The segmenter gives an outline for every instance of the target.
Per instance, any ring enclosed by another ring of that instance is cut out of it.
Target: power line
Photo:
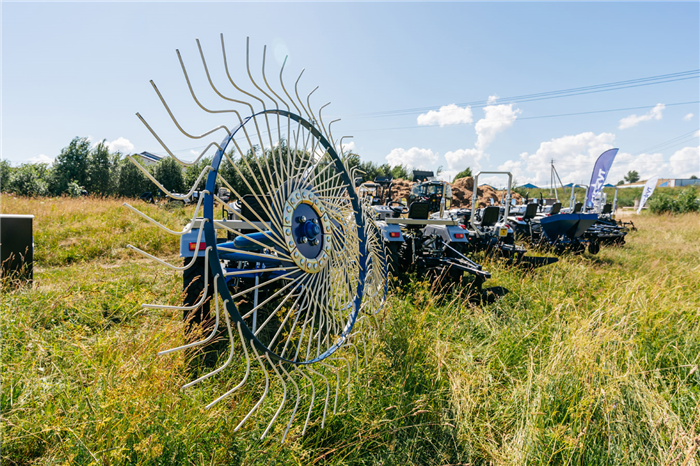
[[[642,78],[574,88],[500,98],[497,100],[519,103],[573,96],[631,88],[693,79],[700,77],[700,69]],[[369,118],[407,115],[426,112],[432,110],[438,110],[440,106],[393,110],[367,113],[355,115],[354,118]],[[490,105],[489,100],[480,100],[455,104],[462,107],[470,106],[476,109]]]
[[[592,114],[616,112],[621,111],[639,110],[644,109],[654,108],[656,104],[644,106],[620,108],[589,111],[547,115],[523,117],[518,117],[517,121],[523,120],[564,117]],[[391,130],[440,127],[440,125],[414,125],[412,126],[393,127],[383,128],[377,128],[351,131],[354,132],[380,131]],[[698,104],[700,101],[688,101],[686,102],[681,102],[665,104],[666,107],[693,104]],[[458,124],[448,126],[455,126],[468,124],[470,123],[460,123]]]

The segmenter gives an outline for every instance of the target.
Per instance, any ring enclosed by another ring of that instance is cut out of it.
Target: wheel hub
[[[328,261],[332,246],[331,241],[332,223],[319,198],[311,191],[307,189],[300,189],[292,192],[287,201],[284,209],[283,228],[284,238],[292,259],[300,268],[308,273],[316,273],[322,270]]]

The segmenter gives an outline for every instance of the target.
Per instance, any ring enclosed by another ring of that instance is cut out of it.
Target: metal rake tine
[[[337,147],[334,139],[332,135],[331,127],[333,123],[340,121],[342,120],[340,119],[336,119],[329,122],[328,129],[328,135],[332,144],[334,148]]]
[[[302,69],[295,83],[295,96],[296,94],[298,100],[301,107],[309,118],[310,119],[312,119],[310,112],[304,106],[298,92],[298,85],[299,81],[305,70],[305,69],[306,68]]]
[[[280,361],[279,365],[282,370],[287,376],[294,386],[297,394],[296,402],[288,424],[287,425],[281,441],[281,443],[284,443],[287,435],[290,428],[299,405],[300,399],[300,393],[298,385],[294,381],[290,374],[285,370],[283,365]]]
[[[219,321],[219,309],[217,295],[218,297],[218,290],[216,285],[219,274],[214,278],[215,296],[214,300],[215,302],[215,324],[214,328],[209,336],[202,340],[171,349],[161,351],[156,354],[163,355],[193,347],[202,345],[208,343],[215,335],[218,329]],[[186,388],[189,384],[185,386],[182,388]]]
[[[146,304],[142,304],[142,307],[146,308],[157,309],[166,309],[189,310],[193,310],[201,306],[204,302],[208,294],[209,293],[204,293],[202,297],[199,302],[192,306],[180,306],[166,305]],[[205,252],[205,271],[209,271],[208,264],[209,252],[212,248],[210,245]],[[205,273],[204,278],[204,287],[206,291],[208,288],[208,273]],[[216,287],[216,278],[214,281]]]
[[[250,70],[249,47],[249,36],[246,39],[246,67],[249,78],[256,89],[257,88],[264,95],[274,103],[275,108],[277,108],[277,102],[273,99],[258,86],[254,79]],[[263,106],[266,110],[266,107],[263,102]],[[264,46],[264,51],[266,50],[266,46]]]
[[[127,244],[127,248],[134,250],[139,253],[168,267],[174,270],[182,271],[187,270],[193,266],[197,258],[195,254],[189,262],[186,266],[178,267],[180,266],[174,266],[157,257],[150,254],[130,244]],[[204,228],[200,228],[197,238],[196,246],[195,247],[198,252],[199,246]],[[209,219],[204,217],[203,221],[208,223]]]
[[[285,94],[289,99],[292,104],[295,108],[296,110],[298,115],[302,115],[300,110],[296,105],[296,104],[293,99],[289,94],[286,89],[283,82],[283,78],[282,78],[288,55],[286,55],[280,70],[280,83],[283,90]]]
[[[294,366],[296,370],[300,372],[302,376],[308,380],[311,385],[312,389],[312,394],[310,403],[310,407],[303,427],[302,436],[305,435],[306,430],[309,422],[311,413],[313,409],[315,398],[315,393],[316,389],[312,379],[304,373],[303,368],[304,367]]]
[[[322,422],[322,428],[325,427],[325,421],[329,399],[330,393],[330,385],[328,380],[326,376],[314,370],[310,367],[307,367],[309,371],[323,378],[326,384],[326,394],[323,413]],[[308,419],[312,410],[313,406],[312,405],[307,416],[307,422],[308,424]]]
[[[282,409],[286,401],[287,393],[287,386],[279,372],[267,353],[266,352],[265,357],[282,383],[284,392],[282,401],[278,409],[271,420],[261,437],[261,440],[265,438],[268,432],[274,423]]]
[[[269,377],[268,372],[254,344],[252,338],[249,342],[255,354],[257,359],[262,368],[265,375],[266,383],[265,388],[263,394],[260,399],[256,404],[241,421],[234,429],[234,432],[238,431],[245,422],[260,405],[266,396],[269,390]]]
[[[237,321],[237,327],[244,351],[247,365],[246,372],[242,381],[237,385],[213,401],[204,408],[209,409],[220,401],[234,392],[244,385],[249,375],[250,371],[250,359],[245,340],[244,340],[241,328],[241,323]],[[228,323],[228,317],[227,320]]]
[[[190,190],[187,194],[183,195],[178,195],[172,193],[168,190],[154,177],[134,159],[131,155],[127,155],[127,157],[131,162],[135,164],[138,169],[142,172],[164,192],[167,196],[177,200],[184,200],[189,198],[193,194],[200,182],[203,176],[208,172],[213,170],[211,166],[208,166],[204,168],[198,177]]]
[[[224,110],[212,110],[204,107],[196,96],[192,86],[187,72],[179,50],[175,49],[186,81],[191,95],[198,106],[203,110],[208,113],[216,114],[219,113],[234,113],[238,116],[239,124],[243,122],[239,112],[234,109]],[[226,130],[230,133],[227,127]],[[199,44],[198,39],[197,42]],[[200,50],[201,53],[201,47]]]
[[[356,346],[352,343],[348,341],[348,343],[347,344],[353,348],[355,352],[356,364],[356,382],[359,383],[359,353]]]
[[[265,45],[263,50],[262,71],[262,76],[265,84],[272,94],[284,104],[288,112],[290,109],[289,105],[283,100],[271,87],[268,82],[266,78],[265,70],[266,62],[266,47]],[[285,60],[286,62],[286,57]]]
[[[350,393],[351,373],[351,366],[349,361],[344,357],[340,356],[341,357],[333,358],[328,358],[330,359],[341,360],[345,362],[348,370],[348,380],[347,384],[348,398],[348,404],[350,401]]]
[[[264,101],[258,97],[238,87],[231,77],[228,69],[227,62],[227,58],[225,50],[224,39],[222,32],[220,35],[224,65],[227,76],[230,82],[236,90],[260,102],[265,109]],[[250,108],[252,114],[256,113],[252,105],[246,102],[246,103]]]
[[[338,369],[326,363],[322,362],[319,363],[325,367],[329,367],[334,373],[335,371],[336,379],[336,387],[335,400],[334,405],[333,414],[337,414],[337,407],[339,391],[340,382]]]
[[[233,357],[234,350],[234,346],[233,335],[231,330],[229,317],[226,311],[225,307],[228,300],[226,300],[223,305],[224,307],[224,315],[225,319],[230,342],[230,349],[229,356],[226,362],[220,367],[189,383],[184,385],[181,389],[183,390],[200,382],[220,372],[226,368],[231,362]],[[216,302],[216,311],[217,325],[218,323],[219,314],[218,303],[218,298],[219,297],[215,298]]]
[[[207,146],[193,162],[186,162],[180,159],[172,153],[172,152],[168,147],[151,127],[141,115],[137,111],[136,115],[166,151],[173,159],[179,163],[184,166],[191,166],[197,163],[212,146],[216,146],[220,150],[222,150],[220,145],[217,142],[213,141]]]
[[[322,129],[325,134],[327,139],[330,140],[329,135],[322,118],[322,110],[326,107],[332,103],[330,102],[325,103],[327,104],[322,105],[319,109],[318,114],[319,112],[319,120]]]
[[[190,134],[183,129],[168,106],[158,89],[154,82],[151,80],[150,82],[159,97],[167,112],[170,116],[174,123],[181,133],[188,137],[192,139],[200,139],[220,129],[224,129],[229,136],[231,134],[230,130],[224,125],[218,126],[200,135],[194,135]]]
[[[142,217],[160,228],[165,231],[173,235],[180,236],[190,232],[192,230],[192,226],[199,210],[204,196],[200,196],[193,215],[192,219],[189,223],[189,227],[184,229],[180,232],[175,231],[168,228],[156,220],[147,215],[129,204],[125,202],[122,204]],[[211,194],[209,191],[205,190],[201,194]]]
[[[307,96],[307,100],[308,110],[311,116],[312,123],[314,123],[316,122],[316,118],[311,109],[310,98],[313,93],[320,87],[318,86],[316,86]]]

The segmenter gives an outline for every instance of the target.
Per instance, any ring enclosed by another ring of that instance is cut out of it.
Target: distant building
[[[533,189],[539,189],[537,186],[531,183],[529,183],[519,186],[518,187],[518,188]]]
[[[140,157],[143,162],[144,165],[152,165],[157,163],[161,161],[164,157],[164,156],[157,155],[146,151],[143,152],[139,154],[136,154],[137,157]]]
[[[675,187],[694,186],[692,185],[700,186],[700,179],[658,179],[656,187]],[[616,187],[621,188],[633,188],[637,187],[642,188],[645,186],[646,180],[641,180],[634,183],[619,185]]]

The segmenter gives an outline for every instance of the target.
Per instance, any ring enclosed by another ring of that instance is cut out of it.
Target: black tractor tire
[[[593,255],[597,254],[600,250],[600,243],[597,241],[591,241],[588,246],[588,252]]]

